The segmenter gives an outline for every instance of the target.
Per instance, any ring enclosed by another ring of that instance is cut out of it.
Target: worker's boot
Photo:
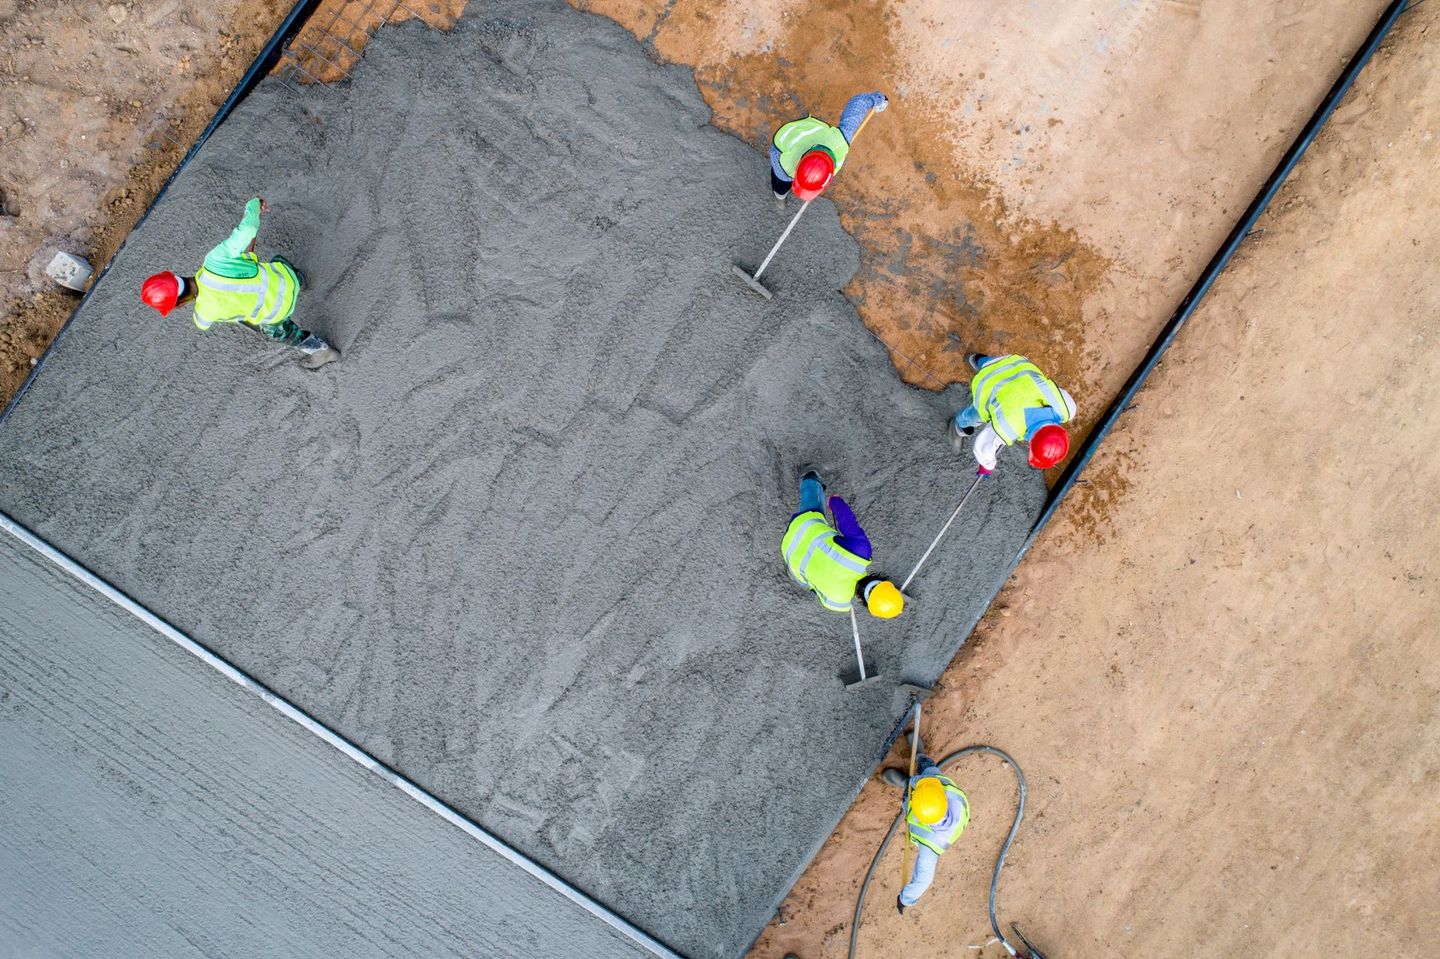
[[[979,353],[966,353],[965,359],[966,363],[970,366],[972,370],[978,372],[981,367],[981,361],[984,357]]]
[[[311,333],[304,338],[297,346],[305,355],[301,362],[302,367],[308,370],[317,370],[326,365],[339,360],[341,356],[340,352],[318,335]]]
[[[974,435],[975,427],[960,427],[953,415],[948,422],[948,432],[952,449],[957,453],[964,453],[966,446],[966,441]]]
[[[772,191],[774,197],[777,210],[783,212],[786,208],[789,195],[788,192],[784,194]]]

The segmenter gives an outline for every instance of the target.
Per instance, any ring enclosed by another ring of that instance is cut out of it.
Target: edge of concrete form
[[[446,803],[373,756],[190,637],[1,511],[0,529],[76,580],[98,593],[200,661],[356,763],[461,830],[475,840],[603,922],[639,946],[662,959],[683,959],[679,954],[554,873],[516,850]]]
[[[1216,281],[1402,13],[1419,0],[1394,0],[1361,46],[1186,296],[1051,490],[1042,511],[994,591],[962,633],[950,656],[957,652],[1064,501],[1095,454]],[[553,888],[656,955],[671,957],[679,954],[557,876],[515,851],[479,826],[187,636],[4,514],[0,514],[0,529],[26,543],[75,578],[110,599],[237,684],[263,699],[278,711]],[[318,0],[299,0],[134,226],[142,225],[210,136],[253,89],[318,6]],[[88,291],[0,416],[1,426],[38,376],[89,295]],[[904,719],[892,731],[876,759],[880,759],[903,731]],[[114,256],[96,276],[92,292],[115,260]],[[809,863],[801,863],[793,875],[797,879]]]

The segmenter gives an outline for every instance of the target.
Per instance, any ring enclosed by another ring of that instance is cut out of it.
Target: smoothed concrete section
[[[231,957],[598,956],[617,959],[648,955],[604,924],[290,722],[88,588],[78,584],[7,534],[0,533],[0,895],[0,957]]]
[[[347,83],[294,93],[268,81],[221,128],[122,252],[0,434],[0,508],[491,830],[679,950],[697,956],[735,956],[753,939],[871,770],[904,705],[892,684],[938,677],[1023,538],[1045,495],[1041,478],[1008,452],[912,588],[921,598],[901,621],[861,624],[884,681],[846,693],[836,677],[855,666],[847,622],[789,584],[777,555],[802,464],[815,461],[855,507],[877,547],[877,568],[902,578],[970,482],[974,462],[951,453],[942,426],[958,400],[906,388],[841,293],[859,259],[828,201],[817,202],[766,277],[777,297],[763,302],[729,272],[736,258],[754,266],[786,222],[770,200],[764,155],[716,130],[687,70],[659,66],[617,25],[548,0],[476,4],[452,34],[387,27]],[[259,250],[291,257],[310,277],[297,319],[335,339],[344,361],[311,375],[287,352],[244,330],[193,331],[185,310],[162,322],[136,299],[142,277],[166,266],[187,271],[231,228],[250,194],[269,199]]]

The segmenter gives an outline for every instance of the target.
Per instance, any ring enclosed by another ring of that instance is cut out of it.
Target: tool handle
[[[861,645],[857,618],[854,609],[852,600],[852,605],[850,609],[850,618],[857,659],[860,681],[863,682],[868,678],[866,672]]]
[[[909,775],[906,781],[902,816],[908,816],[908,805],[911,782],[915,776],[920,740],[920,728],[922,704],[917,702],[914,722],[909,765]],[[906,831],[905,841],[903,847],[901,887],[909,883],[910,879],[913,845],[910,839],[907,820],[904,824]]]
[[[900,588],[902,594],[939,543],[973,494],[985,474],[978,473],[964,496],[942,528],[920,559],[904,580]]]
[[[810,205],[811,200],[806,200],[799,209],[760,266],[751,277],[758,283],[760,277],[768,266],[782,245],[789,236],[798,222]]]
[[[861,124],[856,130],[855,134],[851,138],[849,142],[852,146],[870,120],[878,111],[872,108],[863,119]]]

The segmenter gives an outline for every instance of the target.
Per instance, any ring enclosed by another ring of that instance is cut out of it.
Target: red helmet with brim
[[[797,165],[792,189],[795,195],[803,201],[813,200],[821,194],[833,177],[835,170],[834,160],[829,151],[822,147],[817,147],[804,154]]]
[[[143,302],[155,309],[164,317],[176,307],[183,283],[178,276],[172,272],[166,271],[151,276],[142,283],[141,298]]]
[[[1029,465],[1040,470],[1051,468],[1065,458],[1069,451],[1069,437],[1067,431],[1059,425],[1051,424],[1039,428],[1029,439]]]

